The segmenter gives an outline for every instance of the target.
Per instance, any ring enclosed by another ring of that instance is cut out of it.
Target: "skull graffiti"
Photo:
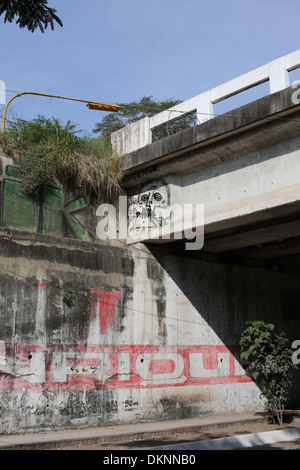
[[[152,182],[141,187],[138,194],[132,198],[128,213],[130,222],[129,226],[130,230],[140,230],[140,231],[151,228],[161,227],[169,223],[169,218],[170,214],[169,207],[169,195],[167,186],[158,181],[156,182]]]

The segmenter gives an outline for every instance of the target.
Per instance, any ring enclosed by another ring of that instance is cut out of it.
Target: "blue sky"
[[[129,102],[151,95],[158,100],[173,98],[185,100],[266,63],[300,48],[299,0],[208,0],[84,0],[48,0],[48,5],[54,8],[65,26],[56,25],[54,31],[48,28],[44,34],[37,30],[33,33],[21,29],[14,23],[4,23],[0,16],[0,52],[1,68],[0,79],[6,83],[6,100],[19,91],[31,91],[115,103]],[[88,110],[84,104],[44,97],[24,96],[13,101],[9,107],[8,118],[15,116],[30,120],[39,114],[59,118],[64,124],[68,119],[88,134],[105,114],[98,111]]]

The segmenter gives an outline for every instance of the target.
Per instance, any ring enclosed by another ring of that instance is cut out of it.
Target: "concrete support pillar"
[[[5,82],[1,80],[0,81],[0,104],[6,104],[6,89]]]
[[[286,88],[289,87],[289,73],[286,68],[286,61],[284,56],[274,61],[270,62],[269,67],[270,92],[271,94]]]
[[[196,97],[197,113],[197,117],[199,125],[200,124],[214,117],[214,109],[213,104],[211,100],[211,90],[201,94]]]
[[[149,116],[138,121],[115,132],[111,136],[111,141],[113,149],[121,156],[127,154],[145,146],[152,143],[152,132],[150,128],[150,121]]]

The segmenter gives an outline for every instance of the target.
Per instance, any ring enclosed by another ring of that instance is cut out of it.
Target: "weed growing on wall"
[[[55,118],[49,119],[39,116],[33,120],[27,121],[18,118],[8,124],[7,131],[0,136],[0,145],[7,154],[13,156],[19,168],[24,193],[32,199],[38,199],[44,186],[54,184],[59,186],[65,191],[87,198],[92,198],[97,200],[110,198],[113,193],[120,193],[120,185],[121,173],[118,156],[113,153],[109,138],[102,137],[98,138],[80,137],[75,125],[69,122],[64,126]]]

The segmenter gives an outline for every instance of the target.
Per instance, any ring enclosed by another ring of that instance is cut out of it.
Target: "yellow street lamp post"
[[[56,98],[75,101],[87,103],[88,109],[100,110],[110,112],[119,112],[120,106],[116,104],[105,103],[101,102],[73,98],[56,95],[41,93],[25,91],[19,93],[15,95],[11,98],[9,100],[6,104],[4,110],[2,120],[2,124],[1,133],[5,132],[5,122],[7,109],[12,100],[22,95],[28,94]]]

